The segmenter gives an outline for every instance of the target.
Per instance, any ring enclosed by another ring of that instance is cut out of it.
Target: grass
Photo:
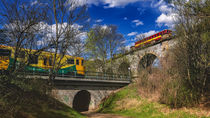
[[[7,76],[0,76],[0,118],[84,118],[84,116],[74,110],[66,105],[60,102],[54,98],[49,95],[47,95],[45,90],[46,88],[45,84],[38,80],[39,79],[30,80],[23,78],[16,78],[13,80],[11,79]]]
[[[174,109],[172,109],[165,105],[154,102],[151,102],[147,100],[140,97],[137,91],[137,87],[133,84],[124,88],[118,92],[108,97],[100,106],[100,108],[98,112],[105,113],[120,114],[118,115],[128,116],[134,118],[197,118],[202,116],[198,116],[192,113],[186,112],[182,110]],[[202,117],[205,118],[205,116]]]
[[[49,96],[45,95],[40,95],[36,93],[23,93],[24,96],[22,98],[24,102],[16,104],[13,104],[11,105],[14,110],[3,114],[0,113],[1,118],[3,117],[7,118],[8,117],[12,117],[11,113],[13,113],[13,116],[15,116],[15,118],[85,118],[82,115],[66,105]],[[1,100],[0,105],[1,107],[1,103],[4,103]],[[25,99],[26,97],[27,95],[27,99]],[[32,99],[29,99],[30,98]]]

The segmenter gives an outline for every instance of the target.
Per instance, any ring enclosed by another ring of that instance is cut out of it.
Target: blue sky
[[[166,3],[165,0],[68,0],[71,2],[75,2],[77,6],[81,6],[87,3],[89,15],[90,17],[88,21],[89,21],[91,27],[95,25],[95,24],[106,25],[113,24],[117,26],[118,26],[118,28],[119,32],[123,34],[126,40],[126,43],[127,47],[134,45],[134,42],[137,41],[137,37],[142,34],[146,36],[152,35],[153,34],[164,29],[172,29],[174,24],[173,20],[174,21],[176,14],[172,11],[171,4]],[[32,5],[37,4],[39,0],[30,0],[31,4]],[[22,1],[26,1],[28,0],[24,0]],[[50,24],[53,25],[55,24]]]
[[[171,29],[173,28],[173,24],[175,13],[172,12],[171,5],[167,3],[163,0],[87,0],[88,5],[88,9],[90,16],[90,24],[92,25],[97,24],[104,25],[113,24],[118,26],[118,28],[119,32],[123,34],[126,39],[126,44],[128,47],[132,45],[134,45],[134,43],[137,39],[138,35],[143,34],[147,36],[155,33],[164,29]],[[79,2],[84,1],[82,0],[78,0]]]

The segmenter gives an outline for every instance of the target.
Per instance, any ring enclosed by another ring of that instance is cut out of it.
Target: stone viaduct
[[[57,99],[70,106],[76,110],[81,111],[87,111],[87,110],[96,108],[99,105],[100,101],[114,91],[120,88],[129,84],[130,80],[125,81],[113,80],[106,80],[92,79],[64,78],[56,78],[55,81],[55,88],[52,92],[52,95]],[[143,68],[147,67],[147,66],[152,64],[157,59],[161,60],[159,62],[164,61],[163,57],[165,57],[168,49],[174,45],[175,41],[173,40],[165,40],[167,41],[157,43],[157,44],[148,47],[143,49],[137,50],[134,51],[126,54],[119,58],[114,59],[113,61],[112,68],[115,72],[120,71],[124,72],[122,73],[124,74],[128,74],[128,72],[132,72],[132,76],[137,76],[139,71]],[[151,61],[147,61],[147,58],[151,58],[148,60],[153,60]],[[110,64],[106,67],[108,68],[112,65]]]
[[[167,61],[163,59],[166,55],[169,49],[174,46],[175,41],[174,39],[171,39],[167,40],[145,48],[144,49],[136,50],[132,52],[130,52],[119,58],[114,59],[113,61],[112,68],[114,72],[119,72],[120,70],[120,73],[129,74],[128,72],[130,71],[131,72],[133,77],[137,77],[140,70],[144,68],[145,68],[150,65],[155,63],[154,61],[158,60],[159,64],[159,66],[161,66],[161,62],[165,61]],[[110,65],[106,68],[108,68],[112,65]]]

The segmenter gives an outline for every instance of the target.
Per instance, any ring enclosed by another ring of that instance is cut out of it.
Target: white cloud
[[[168,14],[163,13],[157,18],[156,23],[159,25],[157,26],[162,26],[162,25],[166,26],[170,28],[173,28],[178,16],[177,15],[176,13],[172,13]]]
[[[38,4],[38,1],[36,0],[32,2],[31,1],[31,6]]]
[[[42,22],[40,22],[37,27],[40,27],[40,32],[38,33],[46,35],[45,36],[44,38],[38,41],[38,45],[42,45],[46,44],[53,39],[56,35],[56,24],[49,25],[49,24]],[[59,32],[63,32],[66,28],[68,26],[70,27],[73,32],[71,33],[75,33],[75,38],[82,37],[80,38],[85,38],[85,33],[81,32],[80,29],[84,26],[76,24],[70,25],[66,23],[62,23],[64,24],[58,24],[58,28]],[[62,39],[62,38],[64,34],[63,34],[60,39],[61,41]]]
[[[127,20],[129,18],[125,17],[124,16],[124,20]]]
[[[128,33],[127,36],[134,36],[138,33],[136,32],[130,32],[132,33]]]
[[[126,45],[125,49],[128,50],[130,50],[130,47],[135,45],[135,42],[133,42],[129,43],[128,45]]]
[[[102,27],[103,29],[107,29],[109,27],[107,25],[103,25]]]
[[[86,22],[90,22],[91,20],[91,18],[88,18]]]
[[[159,31],[151,30],[148,32],[143,33],[146,37],[150,36],[158,32]]]
[[[103,21],[102,19],[97,19],[95,22],[99,23]]]
[[[134,23],[135,23],[136,26],[143,25],[144,23],[142,21],[136,20],[131,21]]]
[[[113,8],[115,7],[122,8],[129,4],[131,4],[142,1],[146,1],[144,0],[68,0],[68,3],[72,3],[72,1],[78,4],[74,5],[77,6],[81,6],[85,4],[91,5],[95,4],[94,5],[98,6],[100,4],[104,5],[104,8]],[[147,1],[151,1],[153,0],[149,0]]]
[[[108,27],[108,26],[104,24],[104,25],[93,24],[92,27],[93,28],[95,28],[97,26],[101,26],[102,29],[107,29]]]
[[[83,41],[85,41],[86,38],[87,40],[87,32],[82,32],[78,34],[77,33],[76,38],[77,38]]]
[[[74,10],[75,8],[83,6],[87,4],[86,0],[67,0],[66,2],[66,6],[69,7],[69,10]]]
[[[166,5],[161,5],[159,8],[159,10],[163,13],[172,13],[172,8]]]
[[[96,6],[100,4],[103,0],[86,0],[87,4],[92,5],[92,4],[96,5]]]
[[[174,28],[174,26],[177,20],[178,14],[174,13],[172,6],[173,6],[172,4],[168,4],[162,0],[160,1],[158,2],[160,3],[156,3],[158,4],[153,6],[158,7],[159,7],[159,11],[161,12],[161,15],[157,17],[156,21],[155,21],[159,27],[164,26],[166,26],[170,28]]]
[[[104,7],[107,8],[121,7],[124,7],[129,4],[136,3],[134,2],[143,1],[141,0],[103,0],[104,4],[106,4],[108,5]]]
[[[141,36],[146,37],[151,36],[152,35],[158,32],[159,31],[151,30],[150,31],[143,33],[139,33],[141,34],[136,35],[135,39],[136,41],[140,39],[141,38],[143,37]]]
[[[151,4],[151,7],[157,7],[163,4],[165,4],[164,0],[159,0],[158,2],[155,0],[153,0]]]

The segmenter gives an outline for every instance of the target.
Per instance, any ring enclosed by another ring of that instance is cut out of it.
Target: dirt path
[[[113,114],[106,114],[100,113],[92,112],[88,111],[90,112],[83,112],[81,113],[89,118],[129,118],[131,117],[127,117]]]

